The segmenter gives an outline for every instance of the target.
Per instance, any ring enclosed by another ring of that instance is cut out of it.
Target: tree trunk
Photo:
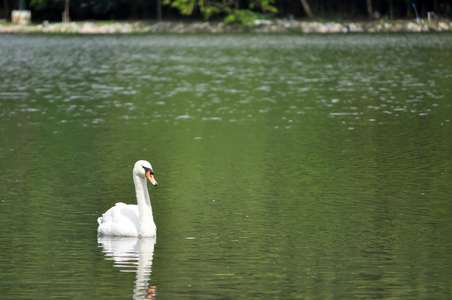
[[[69,0],[65,0],[65,8],[63,14],[62,20],[64,23],[69,22],[70,22],[69,9]]]
[[[369,19],[373,19],[372,1],[373,0],[366,0],[367,2],[367,10]]]
[[[305,10],[305,12],[308,17],[308,18],[313,19],[314,17],[311,11],[308,2],[307,4],[307,0],[300,0],[304,10]],[[371,0],[367,0],[369,1]]]
[[[389,10],[390,14],[389,12],[390,18],[389,16],[390,20],[394,20],[394,16],[393,1],[391,0],[389,0]]]
[[[411,2],[406,0],[405,2],[406,6],[406,18],[411,18],[412,16],[412,7]]]
[[[162,4],[161,0],[157,0],[157,18],[159,22],[162,21]]]
[[[4,0],[4,6],[5,14],[5,18],[7,21],[10,17],[10,13],[9,9],[8,2],[7,0]]]

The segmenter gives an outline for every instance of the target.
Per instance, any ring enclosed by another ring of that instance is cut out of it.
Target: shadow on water
[[[114,260],[114,267],[119,268],[121,272],[136,272],[136,278],[133,293],[133,299],[155,299],[157,290],[155,286],[150,286],[149,283],[151,279],[152,267],[152,263],[154,252],[154,246],[157,240],[153,238],[118,237],[99,237],[98,242],[101,246],[105,255],[105,260]]]

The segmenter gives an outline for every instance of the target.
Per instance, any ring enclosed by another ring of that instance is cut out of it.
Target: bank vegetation
[[[45,21],[54,22],[61,21],[106,20],[143,20],[166,21],[190,21],[197,20],[221,22],[228,24],[247,24],[258,20],[287,19],[327,20],[365,20],[369,21],[380,20],[412,19],[433,21],[452,17],[452,0],[146,0],[18,0],[2,0],[0,4],[0,18],[6,21],[11,20],[11,10],[30,10],[32,22],[39,23]]]

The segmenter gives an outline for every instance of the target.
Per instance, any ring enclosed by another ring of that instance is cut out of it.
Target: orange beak
[[[158,184],[156,180],[154,178],[153,174],[151,174],[151,171],[149,171],[145,174],[148,179],[151,183],[152,185],[157,186]]]

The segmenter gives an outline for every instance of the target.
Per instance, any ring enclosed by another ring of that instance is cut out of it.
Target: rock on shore
[[[274,20],[256,20],[245,25],[229,25],[219,22],[170,22],[170,21],[150,23],[142,22],[119,22],[115,23],[87,22],[54,23],[44,22],[38,25],[20,25],[0,24],[0,33],[61,33],[84,34],[118,34],[141,33],[175,33],[179,34],[206,33],[242,33],[246,32],[255,33],[355,33],[367,32],[369,33],[380,32],[440,32],[452,30],[452,22],[448,21],[441,21],[434,23],[407,21],[382,22],[384,21],[366,22],[311,22],[279,19]]]

